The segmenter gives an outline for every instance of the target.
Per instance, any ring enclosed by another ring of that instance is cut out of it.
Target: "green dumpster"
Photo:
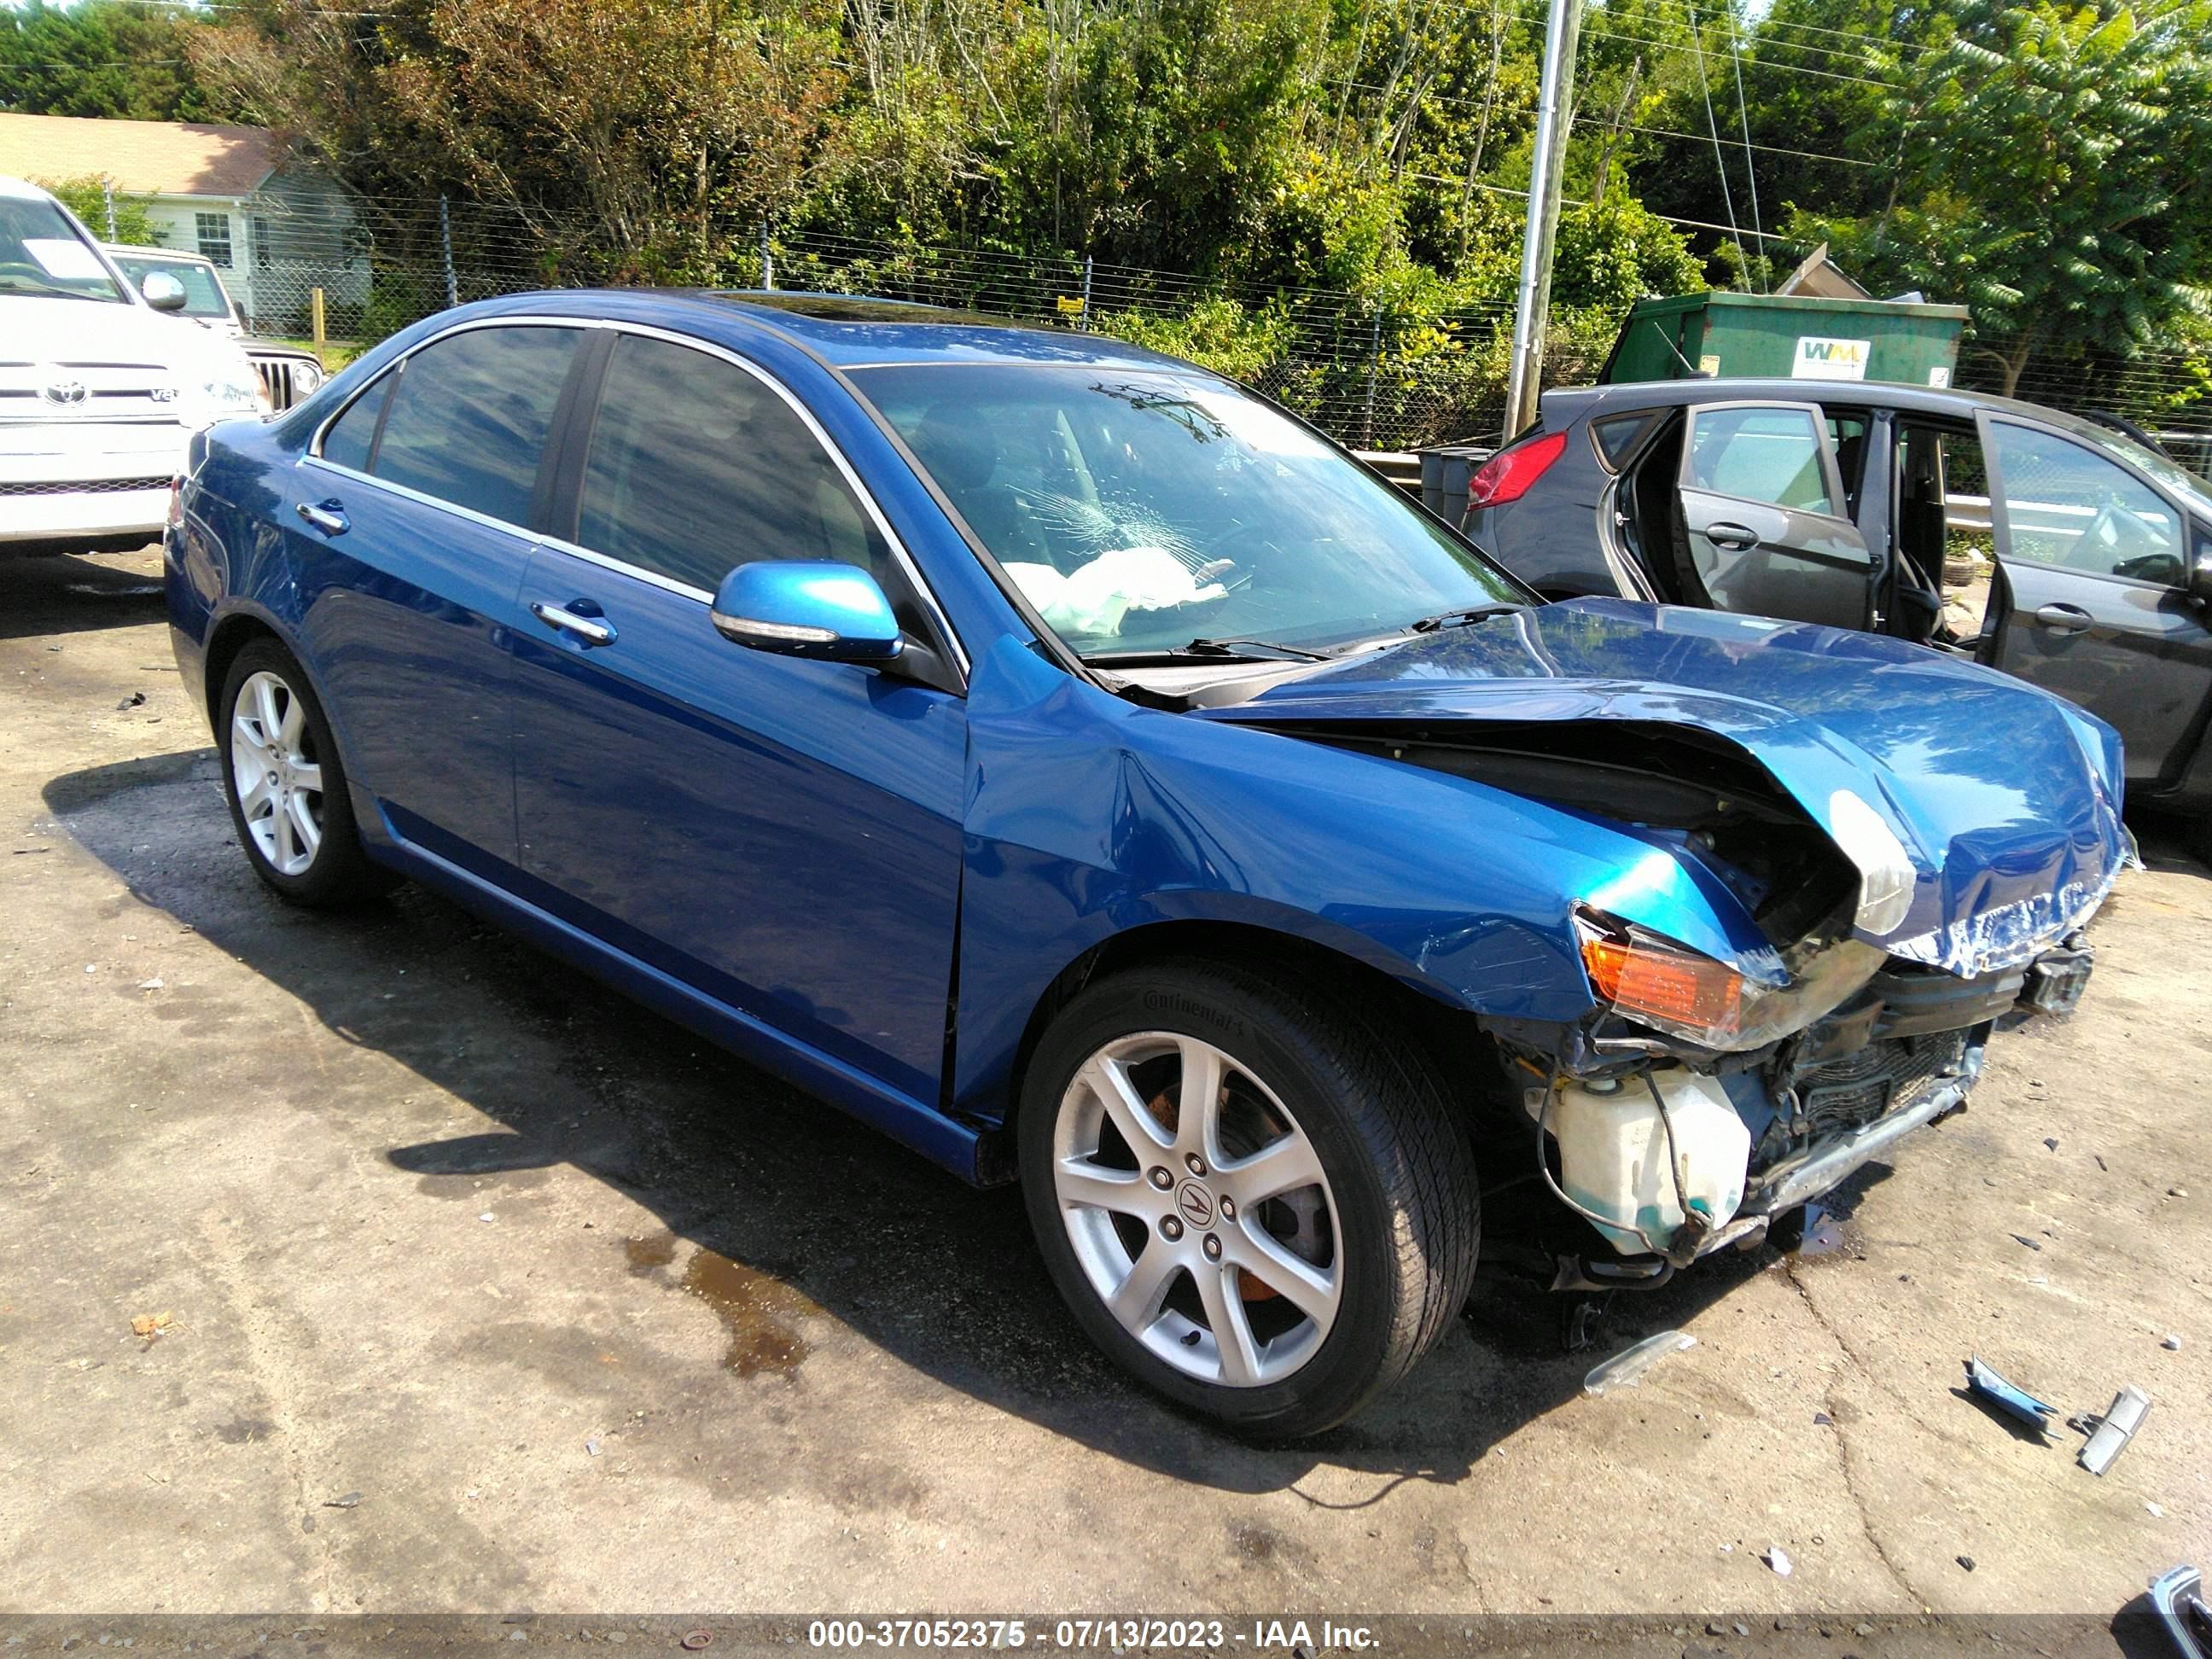
[[[1641,301],[1632,310],[1598,378],[1606,384],[1705,377],[1869,380],[1946,388],[1953,385],[1960,336],[1970,313],[1964,306],[1716,292]]]

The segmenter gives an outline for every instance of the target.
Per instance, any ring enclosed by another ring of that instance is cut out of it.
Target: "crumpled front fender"
[[[994,1118],[1030,1015],[1058,975],[1093,947],[1130,930],[1175,921],[1245,924],[1304,940],[1370,965],[1453,1007],[1522,1020],[1570,1023],[1592,1006],[1571,916],[1577,903],[1591,903],[1725,960],[1747,958],[1768,948],[1742,907],[1707,872],[1652,839],[1476,782],[1278,734],[1136,706],[1073,678],[1006,640],[976,663],[969,693],[969,743],[954,1098],[961,1110]]]

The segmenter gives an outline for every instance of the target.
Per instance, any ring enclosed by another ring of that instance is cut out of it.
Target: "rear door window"
[[[1699,410],[1695,415],[1685,481],[1693,487],[1734,498],[1759,501],[1791,510],[1834,515],[1839,511],[1828,487],[1820,434],[1810,409],[1777,407],[1744,407]]]
[[[324,459],[359,472],[369,471],[379,417],[388,398],[395,377],[389,373],[353,402],[325,433],[320,452]]]
[[[781,396],[755,375],[710,354],[662,340],[625,334],[617,343],[604,380],[581,486],[577,540],[591,551],[708,593],[738,564],[763,559],[838,562],[868,568],[896,599],[901,591],[888,547],[825,447]]]
[[[581,331],[568,327],[512,325],[467,330],[425,346],[408,357],[397,380],[372,468],[374,477],[508,524],[527,526],[546,438]]]

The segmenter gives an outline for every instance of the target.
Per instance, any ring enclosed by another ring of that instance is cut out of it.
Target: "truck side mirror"
[[[140,290],[148,305],[156,311],[173,313],[183,311],[189,301],[186,291],[179,281],[166,271],[154,270],[148,273],[140,285]]]

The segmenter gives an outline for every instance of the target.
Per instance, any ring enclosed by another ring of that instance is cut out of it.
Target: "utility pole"
[[[1550,0],[1522,264],[1502,441],[1509,442],[1534,419],[1537,410],[1565,147],[1571,125],[1574,72],[1583,0]]]

